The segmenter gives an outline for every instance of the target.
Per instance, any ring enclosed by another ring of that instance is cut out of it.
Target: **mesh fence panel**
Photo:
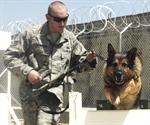
[[[5,73],[4,70],[5,70],[5,68],[2,60],[3,58],[2,57],[5,51],[1,50],[0,51],[0,71],[1,75],[0,80],[0,93],[7,93],[7,78],[6,80],[7,76],[7,70]],[[3,75],[3,71],[4,73]]]

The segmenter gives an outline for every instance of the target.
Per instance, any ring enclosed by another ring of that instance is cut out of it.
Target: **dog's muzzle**
[[[115,83],[118,84],[123,84],[124,83],[125,73],[123,71],[119,70],[118,70],[114,72]]]

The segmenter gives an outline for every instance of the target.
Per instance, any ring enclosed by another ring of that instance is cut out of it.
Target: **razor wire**
[[[75,8],[69,11],[68,27],[67,28],[77,36],[81,35],[82,34],[88,34],[93,32],[95,33],[103,31],[105,29],[115,30],[112,26],[121,31],[123,29],[129,25],[131,23],[133,24],[129,27],[132,28],[137,28],[141,26],[145,27],[150,26],[150,0],[138,0],[134,1],[120,0],[121,1],[112,2],[114,1],[104,3],[104,4],[91,7],[84,6],[79,8]],[[16,34],[29,27],[37,24],[42,23],[42,18],[29,18],[24,20],[12,22],[5,24],[1,24],[0,27],[0,31],[5,31],[13,33],[11,34]],[[120,22],[118,23],[116,19],[116,18],[120,18]],[[128,18],[129,14],[130,16],[130,21]],[[108,26],[108,22],[112,24]],[[140,9],[139,7],[140,4]]]

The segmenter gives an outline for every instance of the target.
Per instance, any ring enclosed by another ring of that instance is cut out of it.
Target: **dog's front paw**
[[[120,97],[118,95],[115,101],[115,105],[118,105],[120,102]]]

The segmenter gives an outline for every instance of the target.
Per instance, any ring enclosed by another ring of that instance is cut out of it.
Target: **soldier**
[[[65,28],[67,20],[69,16],[66,5],[59,1],[54,1],[49,5],[48,9],[48,13],[45,15],[47,20],[44,24],[35,26],[33,26],[18,34],[13,43],[5,52],[3,57],[5,66],[15,75],[21,79],[20,87],[19,92],[23,114],[24,121],[24,125],[55,125],[59,122],[60,114],[51,114],[43,112],[41,109],[49,111],[61,111],[62,106],[63,102],[64,85],[65,79],[65,75],[70,68],[78,64],[81,64],[76,68],[77,72],[91,72],[95,69],[96,65],[96,58],[94,50],[87,52],[83,45],[78,41],[74,35]],[[38,101],[41,108],[38,107],[34,101],[31,96],[31,84],[32,86],[32,90]]]

